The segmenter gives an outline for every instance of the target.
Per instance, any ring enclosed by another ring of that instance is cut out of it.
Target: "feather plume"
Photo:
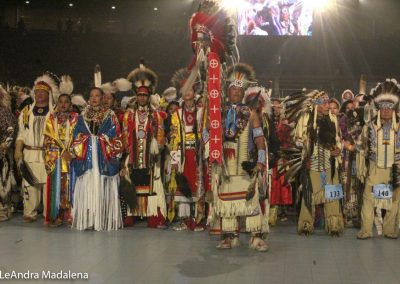
[[[187,179],[182,173],[176,173],[175,177],[177,185],[177,186],[181,192],[186,198],[190,198],[192,197],[192,193]]]
[[[117,91],[122,92],[126,92],[131,90],[132,88],[132,83],[128,80],[124,78],[119,78],[114,81],[113,84]]]
[[[400,187],[400,168],[396,163],[392,165],[392,171],[391,182],[393,190],[395,190]]]
[[[77,95],[73,95],[71,99],[72,104],[79,107],[83,108],[87,106],[87,102],[85,100],[82,95],[75,94]]]
[[[135,185],[131,182],[131,179],[126,175],[121,177],[119,188],[120,193],[123,198],[128,205],[131,210],[136,208],[137,206],[137,197]]]
[[[159,148],[158,143],[156,139],[157,138],[153,138],[150,145],[150,154],[153,155],[158,155],[159,153]]]
[[[243,170],[251,177],[253,176],[257,167],[257,163],[255,162],[247,161],[243,161],[241,165]]]
[[[102,84],[102,78],[100,65],[97,64],[94,69],[94,86],[100,88]]]
[[[73,91],[74,87],[73,82],[70,76],[68,75],[65,75],[61,76],[61,81],[59,87],[60,94],[62,94],[71,95]]]
[[[136,90],[140,87],[144,87],[149,88],[152,94],[154,94],[158,83],[158,77],[155,73],[155,72],[145,66],[143,60],[141,60],[139,66],[140,67],[135,69],[129,73],[127,79],[132,82],[133,85]]]
[[[32,186],[36,185],[38,182],[38,180],[34,175],[31,169],[27,163],[22,159],[20,159],[18,163],[18,167],[20,171],[23,178]]]
[[[365,74],[362,74],[360,78],[359,87],[359,94],[361,95],[365,95],[366,93],[367,83],[367,79]]]
[[[104,94],[115,94],[116,90],[117,91],[114,85],[109,82],[103,84],[99,87],[103,90]]]

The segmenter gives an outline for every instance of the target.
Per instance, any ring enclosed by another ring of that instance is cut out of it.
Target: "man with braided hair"
[[[164,127],[165,113],[152,108],[151,101],[155,94],[158,78],[154,72],[142,63],[128,75],[128,80],[132,82],[132,86],[137,98],[134,103],[129,105],[123,119],[123,135],[125,154],[123,170],[120,174],[131,182],[131,187],[123,191],[123,196],[129,207],[127,211],[123,212],[124,222],[125,226],[133,226],[133,216],[143,217],[147,217],[148,227],[154,228],[165,229],[166,207],[164,189],[161,176],[160,158],[162,149],[165,142]]]
[[[202,145],[203,115],[203,108],[197,105],[195,99],[196,94],[200,93],[202,89],[202,85],[199,80],[195,80],[188,89],[182,92],[184,84],[186,83],[190,73],[187,69],[180,69],[173,75],[172,82],[182,98],[182,102],[179,108],[172,114],[170,122],[169,142],[170,157],[168,160],[167,172],[171,177],[167,189],[170,195],[168,202],[168,217],[171,223],[174,220],[176,208],[177,214],[178,224],[172,228],[177,231],[189,229],[195,231],[203,231],[205,227],[200,224],[205,215],[204,196],[203,173],[203,149]]]
[[[294,138],[299,153],[291,152],[292,157],[287,158],[288,162],[291,166],[287,172],[287,179],[297,175],[298,172],[302,191],[302,198],[300,214],[298,222],[298,233],[307,235],[313,233],[314,229],[315,206],[323,204],[325,219],[325,229],[327,233],[333,236],[339,235],[344,229],[343,219],[339,201],[343,196],[343,190],[339,182],[339,173],[338,169],[340,160],[340,135],[336,117],[330,113],[329,106],[329,96],[323,91],[316,90],[306,93],[303,91],[294,94],[286,98],[284,102],[285,106],[285,114],[289,121],[296,121],[296,126],[294,132]]]
[[[388,238],[397,238],[399,229],[397,216],[400,199],[400,171],[399,167],[400,157],[400,137],[398,112],[399,110],[400,86],[395,79],[387,80],[377,85],[376,88],[372,89],[369,98],[371,100],[372,112],[372,119],[364,127],[362,132],[360,141],[355,146],[345,142],[345,148],[351,151],[357,149],[360,153],[360,158],[357,162],[357,174],[365,183],[361,213],[361,228],[357,235],[357,239],[366,239],[372,237],[372,228],[374,220],[374,210],[378,216],[385,212],[383,219],[383,235]]]
[[[31,222],[36,221],[37,217],[37,213],[40,203],[42,193],[44,201],[46,197],[46,187],[47,173],[45,168],[44,153],[45,148],[43,144],[44,138],[45,123],[51,112],[53,112],[53,106],[57,101],[59,93],[58,85],[60,80],[52,74],[48,72],[36,79],[33,87],[34,97],[34,103],[25,107],[22,111],[19,117],[19,127],[15,150],[14,159],[20,167],[23,177],[24,213],[24,222]],[[46,214],[46,207],[44,211]]]
[[[245,217],[245,230],[251,233],[250,248],[260,252],[267,251],[268,247],[263,238],[263,234],[268,232],[268,203],[264,202],[266,194],[266,186],[265,181],[267,162],[267,145],[264,135],[261,114],[257,112],[259,92],[248,94],[247,105],[243,101],[246,89],[256,84],[254,71],[252,67],[246,64],[240,63],[228,69],[226,82],[227,100],[222,112],[224,165],[222,173],[212,169],[212,178],[213,206],[215,215],[220,218],[221,223],[222,239],[216,248],[223,249],[230,249],[239,246],[239,217]],[[263,201],[261,205],[259,199]]]

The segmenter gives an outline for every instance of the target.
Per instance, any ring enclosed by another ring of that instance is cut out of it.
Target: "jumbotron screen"
[[[238,11],[238,34],[240,35],[273,36],[311,36],[312,34],[313,8],[312,1],[302,0],[245,0]]]

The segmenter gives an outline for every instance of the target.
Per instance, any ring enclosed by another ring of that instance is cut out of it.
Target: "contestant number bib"
[[[336,185],[325,185],[325,199],[328,200],[338,200],[342,198],[343,198],[343,192],[342,185],[340,184]]]
[[[390,185],[383,184],[380,184],[373,186],[373,193],[375,198],[378,199],[391,199],[392,197],[392,190]]]

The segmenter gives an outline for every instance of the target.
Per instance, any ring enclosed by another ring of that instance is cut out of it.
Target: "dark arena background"
[[[197,8],[200,1],[186,0],[92,0],[88,1],[16,0],[1,0],[0,5],[1,40],[0,51],[0,81],[30,86],[34,77],[47,70],[60,74],[70,73],[75,83],[75,92],[82,93],[88,89],[93,76],[93,67],[98,63],[101,67],[105,82],[120,77],[125,77],[138,63],[140,58],[144,58],[149,66],[160,75],[159,93],[169,86],[169,81],[174,71],[189,64],[192,56],[189,34],[188,19]],[[313,33],[312,37],[238,36],[238,45],[242,62],[247,62],[255,67],[259,81],[263,84],[270,80],[274,82],[274,96],[283,96],[299,88],[321,88],[338,97],[344,89],[357,89],[360,75],[366,73],[368,82],[372,84],[389,76],[399,79],[400,61],[396,57],[400,43],[400,27],[396,20],[400,12],[400,0],[337,0],[326,8],[314,12]]]

